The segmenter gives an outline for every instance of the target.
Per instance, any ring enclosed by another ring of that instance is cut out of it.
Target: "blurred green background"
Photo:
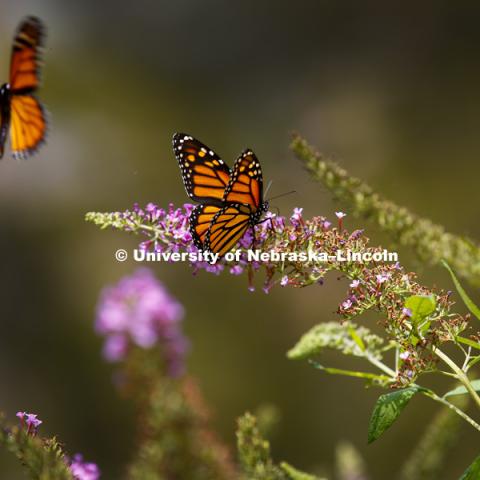
[[[245,147],[253,148],[262,163],[265,181],[273,180],[271,196],[294,189],[298,193],[273,202],[287,216],[293,207],[304,206],[306,215],[333,215],[335,207],[324,188],[310,180],[287,147],[294,129],[389,198],[443,224],[453,232],[479,237],[477,190],[480,148],[478,121],[480,114],[480,7],[473,2],[372,2],[296,1],[118,1],[3,0],[0,21],[0,75],[6,82],[13,31],[26,13],[40,16],[49,26],[41,96],[51,113],[50,141],[32,160],[16,162],[8,154],[0,164],[0,262],[1,266],[0,407],[12,418],[18,409],[36,412],[44,420],[43,433],[57,434],[71,453],[78,451],[99,464],[105,479],[118,479],[135,441],[132,404],[118,396],[111,382],[114,368],[101,360],[101,341],[93,332],[94,309],[101,288],[136,269],[135,262],[116,263],[114,253],[117,248],[131,249],[138,242],[124,233],[101,231],[83,221],[84,212],[127,209],[135,203],[181,204],[187,200],[170,143],[174,131],[189,132],[213,148],[230,164]],[[335,445],[349,439],[367,460],[372,479],[390,479],[408,454],[437,407],[422,397],[411,403],[401,420],[379,442],[366,446],[367,422],[379,391],[365,389],[358,381],[327,376],[302,363],[287,361],[285,353],[305,330],[319,321],[332,320],[338,303],[345,295],[346,282],[330,275],[324,286],[305,289],[274,289],[269,295],[247,292],[245,277],[201,275],[194,278],[186,265],[155,265],[157,274],[186,308],[185,329],[193,344],[188,367],[198,378],[213,412],[213,422],[224,440],[233,446],[236,416],[267,401],[279,406],[283,420],[273,440],[273,455],[306,470],[319,468],[332,478]],[[443,479],[456,478],[477,454],[474,431],[464,426],[460,445],[451,453]],[[421,270],[421,281],[451,288],[446,275],[439,268]],[[2,452],[0,478],[25,478],[14,461]],[[340,367],[350,364],[333,354],[323,361]],[[400,251],[402,261],[410,268],[417,268],[408,253]],[[384,237],[366,226],[373,243],[384,242]],[[347,217],[347,228],[363,227],[363,222]],[[374,328],[377,318],[372,315],[361,320]]]

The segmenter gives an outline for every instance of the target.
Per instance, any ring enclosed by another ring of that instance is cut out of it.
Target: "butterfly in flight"
[[[34,153],[45,140],[47,126],[45,109],[35,96],[37,90],[40,85],[40,51],[44,44],[45,28],[41,20],[35,17],[27,17],[20,23],[14,39],[11,58],[9,82],[0,87],[0,159],[3,155],[8,133],[10,134],[12,154],[16,158],[25,158]]]
[[[260,221],[261,215],[268,210],[268,202],[263,200],[263,181],[261,168],[258,159],[250,149],[245,150],[237,159],[231,170],[214,151],[191,136],[181,133],[176,133],[173,138],[173,149],[181,170],[184,184],[187,194],[191,199],[199,203],[192,212],[189,221],[194,244],[200,249],[217,253],[222,256],[235,246],[249,228],[253,229]]]

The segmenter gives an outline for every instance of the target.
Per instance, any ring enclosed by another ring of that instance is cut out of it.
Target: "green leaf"
[[[288,353],[288,358],[293,359],[301,359],[317,357],[327,349],[333,349],[341,352],[345,355],[361,357],[370,356],[377,359],[381,359],[382,355],[381,348],[383,344],[383,339],[376,335],[371,333],[366,327],[358,326],[351,322],[347,321],[342,323],[336,322],[324,322],[317,325],[304,334],[294,347]]]
[[[470,298],[465,291],[458,280],[453,271],[447,263],[443,259],[442,261],[443,266],[448,270],[450,274],[454,284],[460,296],[468,309],[476,318],[480,320],[480,310]]]
[[[460,386],[456,388],[452,390],[451,390],[444,395],[443,398],[446,398],[451,396],[460,395],[468,393],[467,389],[464,386]],[[470,382],[472,386],[475,391],[480,391],[480,380],[474,380]]]
[[[436,308],[436,301],[434,295],[415,295],[408,298],[405,303],[405,307],[411,310],[412,314],[411,319],[413,323],[418,323],[422,321],[434,312]]]
[[[385,375],[380,375],[372,373],[367,372],[347,370],[330,367],[325,367],[318,363],[314,361],[309,362],[316,368],[330,374],[347,376],[356,378],[360,378],[370,380],[374,380],[378,381],[382,383],[388,383],[392,379]]]
[[[479,455],[463,474],[462,477],[458,480],[478,480],[480,477],[480,457]]]
[[[394,423],[413,396],[421,390],[421,387],[413,386],[386,394],[380,396],[375,406],[369,423],[368,436],[368,442],[369,444],[377,439]]]
[[[468,338],[463,337],[459,336],[456,336],[456,340],[460,343],[462,343],[478,350],[480,350],[480,343],[474,341]]]
[[[432,322],[428,321],[424,323],[423,323],[419,329],[420,333],[425,334],[429,329],[431,325],[431,323]]]
[[[366,349],[365,345],[361,337],[360,337],[352,326],[351,325],[348,329],[349,334],[362,351],[365,351]]]

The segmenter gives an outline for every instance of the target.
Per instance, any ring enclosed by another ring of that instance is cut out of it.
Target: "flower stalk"
[[[422,262],[429,264],[439,264],[443,259],[447,261],[451,267],[474,286],[480,286],[480,246],[471,239],[453,234],[446,231],[443,226],[437,225],[428,219],[420,217],[404,208],[380,196],[368,185],[361,180],[351,176],[335,162],[325,157],[299,135],[295,135],[291,144],[291,148],[297,157],[303,164],[312,177],[320,182],[333,194],[334,198],[346,205],[353,214],[371,221],[388,234],[394,241],[411,249]]]

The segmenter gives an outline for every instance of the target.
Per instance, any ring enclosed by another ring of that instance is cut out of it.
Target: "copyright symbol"
[[[115,253],[115,257],[117,261],[122,262],[126,261],[128,257],[128,254],[126,250],[124,249],[118,249]]]

